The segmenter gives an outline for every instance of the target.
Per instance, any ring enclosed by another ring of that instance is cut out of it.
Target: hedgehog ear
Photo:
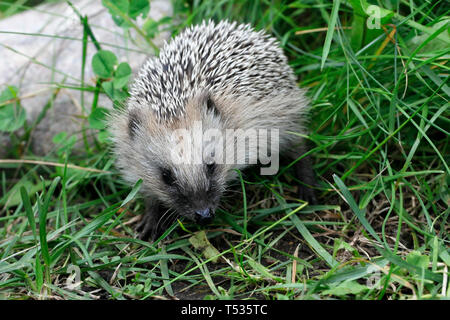
[[[209,93],[205,95],[204,105],[205,105],[207,113],[208,112],[213,112],[216,117],[220,116],[220,111],[219,111],[215,102],[212,96]]]
[[[132,140],[134,139],[142,124],[142,123],[137,110],[130,110],[128,116],[128,131],[129,135]]]

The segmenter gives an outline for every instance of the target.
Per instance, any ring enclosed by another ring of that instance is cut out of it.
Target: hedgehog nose
[[[208,207],[207,209],[199,210],[195,211],[196,217],[196,222],[202,225],[203,225],[207,224],[211,222],[213,217],[213,212]]]
[[[198,210],[195,212],[199,217],[200,218],[210,218],[211,216],[211,210],[208,208],[202,210]]]

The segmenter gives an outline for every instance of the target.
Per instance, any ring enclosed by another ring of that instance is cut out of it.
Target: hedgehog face
[[[168,166],[159,169],[160,175],[161,183],[158,189],[159,197],[168,207],[174,209],[180,215],[199,223],[205,223],[210,222],[213,218],[221,197],[223,186],[220,181],[220,166],[214,163],[209,164],[189,165],[172,167]],[[190,178],[195,174],[195,182]]]
[[[169,207],[174,209],[179,214],[200,223],[206,223],[212,219],[225,187],[228,168],[223,164],[216,161],[216,155],[220,155],[223,149],[222,141],[218,137],[222,131],[223,124],[218,108],[210,95],[202,94],[188,102],[186,109],[185,117],[169,125],[165,123],[159,125],[165,133],[159,134],[154,140],[158,146],[164,146],[165,150],[160,150],[158,157],[164,153],[164,164],[160,159],[152,171],[156,170],[159,181],[157,190],[159,199]],[[156,145],[154,149],[160,149]]]
[[[124,176],[130,183],[134,183],[139,179],[143,179],[143,188],[144,194],[155,197],[169,209],[173,209],[177,214],[200,223],[204,223],[212,220],[228,179],[230,168],[226,165],[215,160],[223,151],[223,142],[214,135],[222,132],[224,123],[218,108],[210,95],[201,94],[186,104],[186,114],[172,121],[162,121],[156,118],[152,110],[140,108],[129,108],[121,117],[121,121],[114,121],[115,124],[120,123],[125,130],[112,128],[116,140],[120,139],[122,143],[116,143],[116,154],[118,154],[118,164],[121,168]]]

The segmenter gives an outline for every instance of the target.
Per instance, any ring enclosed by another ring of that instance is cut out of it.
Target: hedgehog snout
[[[195,219],[197,223],[202,224],[207,224],[211,222],[214,216],[214,210],[209,208],[204,208],[206,209],[196,210],[195,213]]]
[[[212,221],[215,215],[216,208],[220,199],[220,193],[214,191],[209,193],[207,190],[198,190],[194,192],[187,192],[181,188],[177,190],[173,190],[174,193],[171,196],[173,200],[170,205],[170,206],[174,207],[179,214],[199,224],[206,224]]]

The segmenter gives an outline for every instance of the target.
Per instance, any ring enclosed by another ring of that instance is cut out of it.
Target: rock
[[[46,4],[12,16],[0,21],[0,58],[0,91],[8,85],[18,86],[22,105],[26,110],[29,123],[33,122],[51,99],[58,86],[80,87],[81,81],[83,28],[78,17],[72,8],[65,2]],[[72,2],[82,15],[87,15],[90,27],[103,49],[113,51],[120,61],[127,61],[134,72],[153,51],[144,40],[136,36],[131,36],[115,24],[107,8],[102,5],[101,1],[76,0]],[[61,88],[46,115],[33,132],[31,148],[35,155],[46,155],[54,149],[52,139],[59,132],[66,131],[68,135],[77,134],[77,140],[81,141],[81,123],[82,107],[81,91],[69,88]],[[156,20],[173,14],[170,0],[153,0],[150,4],[149,17]],[[85,84],[95,85],[91,64],[92,56],[98,51],[90,40],[87,50],[85,72]],[[158,47],[171,35],[167,32],[161,32],[153,41]],[[84,105],[88,111],[94,97],[92,93],[84,91]],[[0,157],[4,157],[9,141],[4,136],[0,140]],[[99,98],[98,106],[111,107],[112,103],[103,93]]]

